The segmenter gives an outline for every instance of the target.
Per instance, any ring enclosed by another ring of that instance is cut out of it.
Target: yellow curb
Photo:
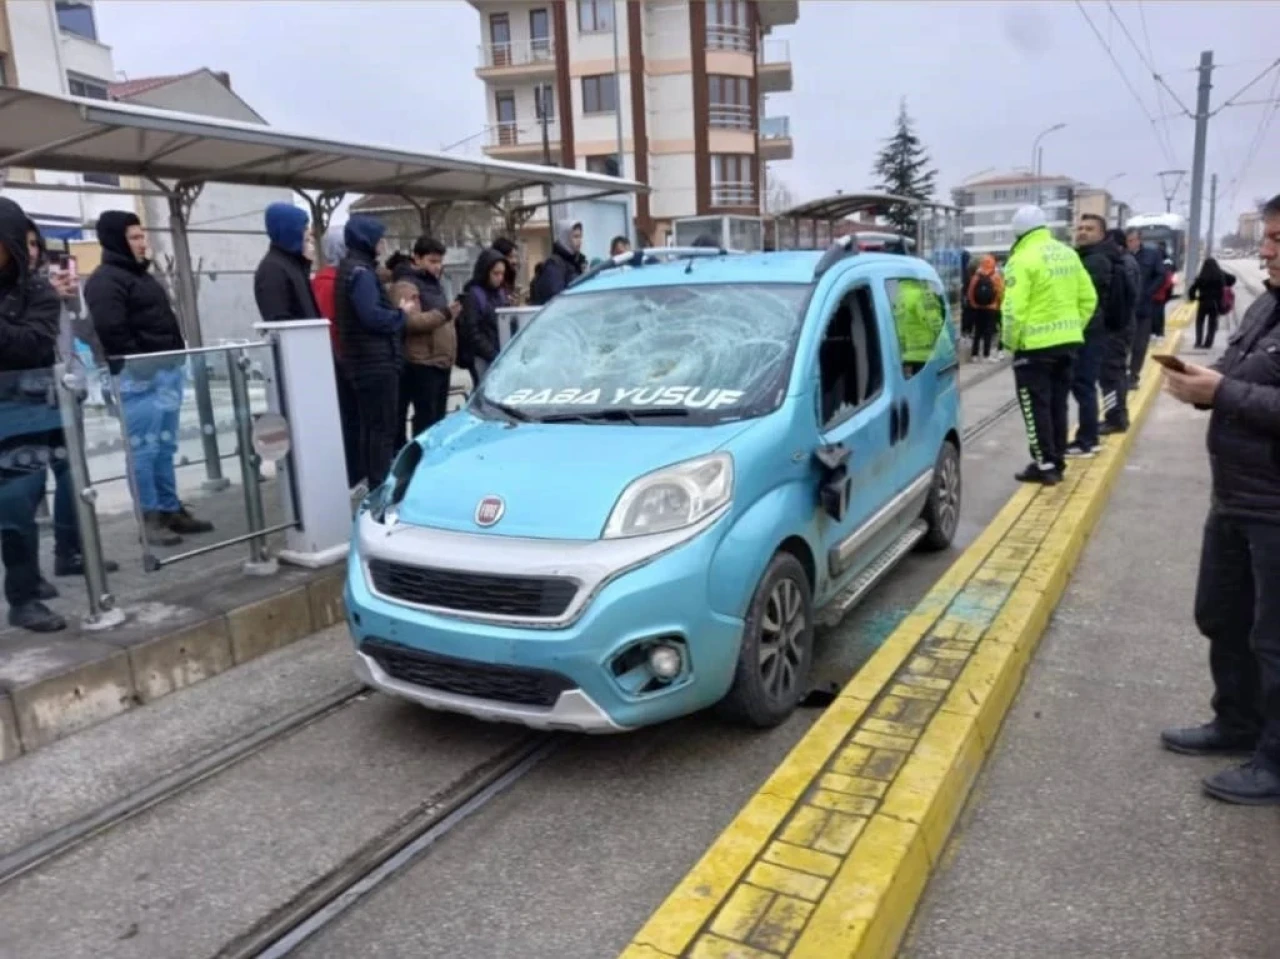
[[[1157,364],[1149,362],[1132,407],[1133,428],[1110,441],[1098,458],[1068,471],[1067,480],[1056,488],[1021,487],[865,665],[634,937],[621,959],[782,956],[821,959],[892,957],[1018,690],[1025,671],[1160,386]],[[1191,306],[1183,303],[1169,316],[1169,350],[1176,349]]]

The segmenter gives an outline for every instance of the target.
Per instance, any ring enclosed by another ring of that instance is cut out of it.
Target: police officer
[[[1042,208],[1030,205],[1019,208],[1011,221],[1015,240],[1005,267],[1005,294],[1002,306],[1003,345],[1012,352],[1015,381],[1027,430],[1032,462],[1016,476],[1019,481],[1055,485],[1061,481],[1067,444],[1068,406],[1074,357],[1083,342],[1083,329],[1094,311],[1098,295],[1076,252],[1050,235]]]

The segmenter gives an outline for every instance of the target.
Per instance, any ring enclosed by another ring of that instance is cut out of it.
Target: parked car
[[[817,622],[835,622],[912,548],[945,549],[957,530],[961,489],[956,337],[938,276],[925,261],[910,256],[860,252],[847,241],[829,251],[733,255],[710,249],[644,251],[631,260],[608,261],[551,302],[512,339],[466,405],[405,447],[388,479],[358,510],[345,591],[358,673],[371,686],[430,707],[547,729],[610,732],[651,724],[715,705],[749,724],[764,727],[784,721],[807,691]]]

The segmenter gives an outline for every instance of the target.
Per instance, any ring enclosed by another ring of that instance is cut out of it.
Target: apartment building
[[[634,200],[634,229],[654,244],[664,243],[674,218],[709,214],[760,215],[770,162],[791,158],[793,149],[787,116],[767,116],[767,96],[792,89],[792,71],[787,42],[772,35],[776,28],[797,22],[799,4],[793,0],[531,0],[471,0],[479,15],[482,40],[476,74],[485,83],[487,111],[486,153],[494,158],[555,165],[632,178],[649,184],[651,192]],[[527,233],[533,258],[547,225],[534,218]]]
[[[953,201],[962,211],[962,225],[965,248],[973,254],[989,253],[1002,255],[1007,253],[1014,239],[1011,227],[1012,216],[1019,207],[1031,203],[1038,203],[1045,211],[1050,229],[1057,238],[1071,242],[1077,185],[1073,179],[1060,176],[1043,176],[1038,179],[1027,172],[984,177],[968,182],[953,190]]]
[[[0,0],[0,85],[15,86],[41,92],[106,100],[115,75],[111,49],[99,40],[92,0]],[[76,244],[93,238],[92,225],[103,210],[134,205],[134,198],[114,193],[120,178],[108,175],[72,174],[11,168],[0,172],[3,193],[25,208],[53,244]]]
[[[1239,215],[1237,223],[1237,235],[1255,245],[1260,245],[1263,234],[1263,221],[1260,211],[1247,211]]]

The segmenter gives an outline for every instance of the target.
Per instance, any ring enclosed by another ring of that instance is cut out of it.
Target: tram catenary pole
[[[1204,188],[1208,120],[1210,115],[1209,102],[1213,64],[1213,51],[1203,51],[1200,56],[1198,89],[1195,119],[1194,150],[1193,154],[1188,233],[1188,246],[1185,270],[1188,276],[1194,276],[1199,271],[1201,247],[1201,211]]]

